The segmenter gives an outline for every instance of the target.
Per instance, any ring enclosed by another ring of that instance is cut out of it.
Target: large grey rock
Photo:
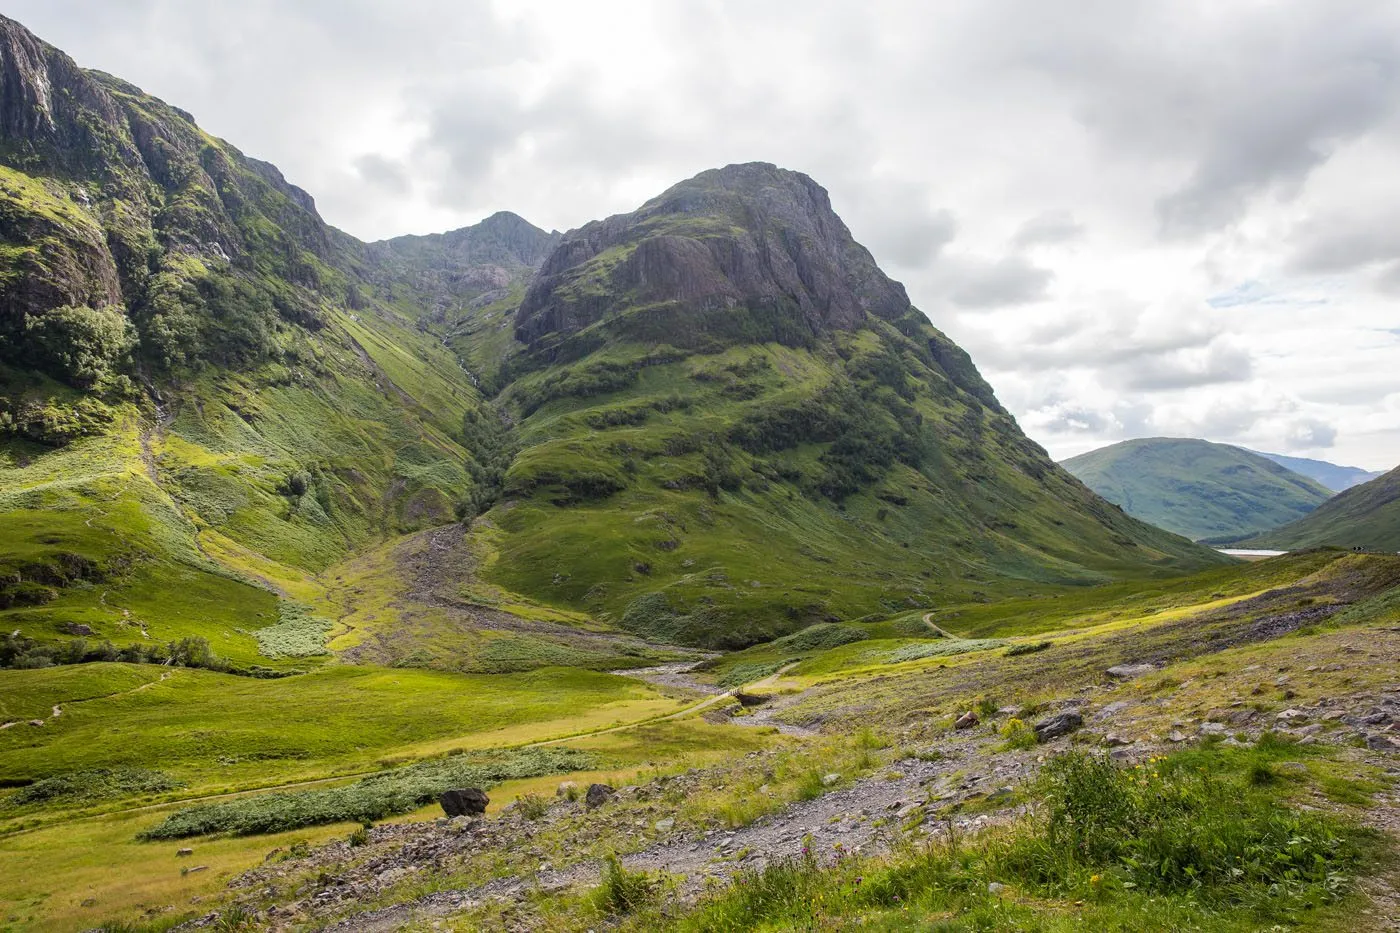
[[[439,801],[446,815],[452,817],[475,815],[484,813],[489,803],[489,796],[479,788],[449,789],[440,796]]]
[[[1083,726],[1083,718],[1081,714],[1075,711],[1066,711],[1036,723],[1034,729],[1038,742],[1046,742],[1064,736]]]
[[[615,790],[611,786],[600,783],[594,783],[589,786],[585,796],[585,806],[590,809],[599,807],[611,800],[615,794]]]
[[[1146,663],[1116,665],[1107,669],[1106,673],[1111,677],[1118,680],[1128,680],[1156,671],[1156,666]]]

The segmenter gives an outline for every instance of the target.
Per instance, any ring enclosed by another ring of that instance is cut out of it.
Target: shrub
[[[309,606],[283,600],[278,605],[279,620],[276,624],[259,629],[253,633],[258,645],[260,653],[269,658],[305,657],[327,654],[326,637],[334,626],[331,621],[312,615]]]
[[[198,805],[177,811],[139,837],[143,839],[176,839],[224,832],[237,836],[271,833],[343,821],[371,822],[410,811],[436,799],[446,789],[467,786],[488,787],[503,781],[583,769],[593,765],[589,755],[572,749],[541,748],[438,759],[400,768],[336,788],[271,793],[212,804]]]
[[[1215,892],[1223,900],[1242,887],[1310,892],[1307,897],[1326,900],[1340,890],[1344,870],[1358,860],[1359,852],[1334,820],[1320,813],[1288,810],[1247,782],[1241,785],[1224,779],[1207,766],[1189,767],[1190,758],[1156,759],[1135,768],[1120,768],[1103,756],[1069,753],[1052,758],[1043,770],[1038,789],[1049,804],[1045,825],[1009,845],[999,860],[1007,872],[1054,892],[1070,888],[1089,872],[1113,871],[1123,882],[1149,893]]]
[[[161,772],[142,769],[119,768],[115,769],[98,769],[64,773],[48,777],[22,788],[5,801],[3,805],[15,807],[71,798],[85,800],[119,798],[138,794],[157,793],[175,789],[184,785]]]
[[[999,729],[999,733],[1005,741],[1004,748],[1010,750],[1023,750],[1035,747],[1037,743],[1035,731],[1020,719],[1013,717]]]
[[[38,366],[51,375],[78,388],[89,389],[100,385],[129,353],[134,344],[134,334],[130,322],[120,310],[109,306],[95,309],[85,306],[61,306],[40,315],[25,317],[25,339],[28,352]]]
[[[1020,643],[1010,646],[1005,653],[1005,657],[1012,657],[1040,652],[1052,647],[1053,642],[1047,641],[1030,643]]]
[[[593,905],[601,912],[608,915],[629,914],[653,901],[659,887],[658,882],[645,873],[627,870],[616,855],[610,855],[604,861],[601,884],[593,894]]]
[[[516,801],[517,808],[526,819],[535,820],[542,818],[549,812],[549,801],[536,794],[528,793],[519,797]]]

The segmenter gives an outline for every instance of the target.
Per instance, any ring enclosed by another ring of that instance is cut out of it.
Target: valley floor
[[[1169,581],[942,611],[836,638],[827,630],[802,643],[638,671],[636,677],[575,671],[488,676],[488,692],[454,701],[468,674],[333,667],[320,676],[390,678],[403,694],[337,690],[368,705],[351,718],[374,727],[394,695],[421,720],[448,723],[445,736],[396,747],[358,735],[372,768],[458,749],[537,745],[587,757],[496,783],[486,817],[442,819],[436,803],[378,820],[367,831],[341,821],[270,834],[136,840],[200,800],[173,791],[144,806],[138,798],[61,803],[8,813],[0,844],[4,921],[10,929],[82,929],[109,918],[161,928],[184,922],[224,929],[726,929],[741,914],[761,929],[931,926],[952,929],[1254,929],[1275,924],[1325,930],[1394,930],[1400,821],[1400,559],[1317,551]],[[1146,890],[1128,861],[1075,870],[1054,881],[1011,858],[1037,840],[1055,806],[1044,782],[1067,751],[1106,756],[1147,780],[1211,780],[1214,793],[1264,801],[1265,811],[1323,819],[1339,841],[1320,881],[1300,868],[1270,896],[1247,884]],[[85,667],[24,674],[108,676],[114,697],[74,704],[74,687],[12,690],[0,698],[27,697],[22,716],[58,703],[63,715],[30,730],[34,768],[95,768],[124,760],[80,726],[87,706],[93,720],[169,742],[147,728],[181,686],[213,674]],[[920,876],[938,877],[876,897],[869,881]],[[817,891],[827,899],[821,915],[798,923],[795,903]],[[561,785],[618,787],[591,808]],[[526,689],[543,707],[534,725],[513,718]],[[182,728],[211,726],[210,713],[181,701]],[[1037,742],[1036,726],[1058,718],[1067,733]],[[511,724],[490,727],[491,704],[501,704]],[[743,686],[741,698],[714,692],[716,682]],[[254,684],[283,690],[303,677]],[[228,712],[256,719],[252,701]],[[134,702],[129,728],[113,717]],[[762,904],[742,900],[757,889],[769,892]]]

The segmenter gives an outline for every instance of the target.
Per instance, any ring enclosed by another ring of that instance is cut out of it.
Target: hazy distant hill
[[[1342,466],[1325,461],[1256,451],[1250,451],[1269,459],[1295,472],[1313,479],[1334,492],[1340,492],[1382,476],[1384,471],[1367,471],[1356,467]]]
[[[1295,520],[1325,501],[1332,492],[1314,480],[1289,470],[1267,458],[1236,447],[1196,439],[1152,438],[1125,441],[1066,460],[1063,465],[1091,488],[1136,517],[1197,540],[1250,534]]]

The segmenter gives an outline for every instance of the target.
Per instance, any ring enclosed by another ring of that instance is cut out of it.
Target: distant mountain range
[[[1251,452],[1270,459],[1294,472],[1313,479],[1334,492],[1340,492],[1384,475],[1384,471],[1368,471],[1357,467],[1343,466],[1320,460],[1288,456],[1279,454],[1255,451]]]
[[[1062,465],[1100,495],[1117,504],[1134,517],[1197,540],[1244,537],[1302,518],[1327,500],[1333,491],[1315,479],[1291,470],[1272,459],[1240,448],[1197,439],[1150,438],[1125,441],[1063,461]]]

